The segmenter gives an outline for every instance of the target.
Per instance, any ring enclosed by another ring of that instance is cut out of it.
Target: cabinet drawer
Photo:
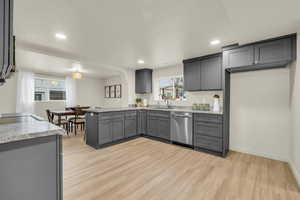
[[[194,138],[194,146],[197,147],[203,148],[209,150],[221,152],[222,150],[222,139],[217,138],[213,137],[199,135],[195,135]]]
[[[149,110],[148,115],[151,119],[151,117],[158,118],[156,117],[170,118],[170,112],[166,111],[150,111]]]
[[[223,121],[223,117],[222,115],[212,114],[204,114],[200,113],[202,114],[195,114],[194,116],[194,120],[196,121],[209,122],[218,123],[222,123]]]
[[[201,135],[212,136],[221,138],[222,136],[222,124],[216,123],[202,122],[196,121],[194,124],[194,131],[195,135]]]
[[[122,112],[109,112],[107,113],[101,113],[99,116],[99,120],[106,120],[119,119],[124,117],[124,113]]]
[[[137,116],[137,111],[129,111],[125,112],[125,118],[136,118]]]

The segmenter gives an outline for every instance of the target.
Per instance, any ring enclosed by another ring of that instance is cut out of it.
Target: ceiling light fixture
[[[212,45],[215,45],[220,44],[220,40],[213,40],[209,43]]]
[[[144,64],[146,62],[143,60],[138,60],[138,64]]]
[[[82,73],[81,73],[77,71],[78,72],[73,72],[72,75],[73,78],[76,79],[82,79],[83,76]]]
[[[63,40],[67,39],[67,36],[64,34],[60,33],[56,33],[55,36],[57,38]]]

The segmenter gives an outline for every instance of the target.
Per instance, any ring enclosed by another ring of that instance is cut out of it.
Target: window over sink
[[[38,102],[41,101],[62,101],[66,100],[66,92],[65,81],[63,80],[52,79],[42,78],[37,77],[34,81],[34,100]]]
[[[159,81],[159,96],[161,100],[185,100],[186,98],[185,92],[184,89],[184,84],[183,77],[181,76],[177,76],[175,77],[169,77],[161,78]]]

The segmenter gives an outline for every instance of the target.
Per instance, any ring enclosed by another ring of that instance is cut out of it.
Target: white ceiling
[[[81,62],[84,71],[90,76],[107,77],[115,74],[115,69],[122,68],[132,68],[147,67],[156,68],[180,63],[184,59],[221,51],[219,47],[237,42],[246,43],[296,32],[300,26],[300,0],[250,0],[246,1],[240,0],[49,0],[15,0],[15,35],[17,36],[18,60],[19,67],[34,68],[45,71],[53,70],[59,73],[67,73],[73,62]],[[57,40],[54,36],[57,31],[66,34],[68,38],[64,41]],[[208,43],[214,39],[220,39],[223,43],[213,47]],[[140,67],[137,63],[138,58],[145,60],[145,64]]]

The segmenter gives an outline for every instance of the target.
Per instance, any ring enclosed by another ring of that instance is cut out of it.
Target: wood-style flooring
[[[291,171],[286,163],[246,154],[231,151],[226,159],[185,148],[144,138],[140,138],[99,150],[95,150],[84,144],[81,136],[75,137],[66,137],[63,142],[64,162],[64,200],[158,200],[270,200],[300,200],[300,191],[293,176]]]

